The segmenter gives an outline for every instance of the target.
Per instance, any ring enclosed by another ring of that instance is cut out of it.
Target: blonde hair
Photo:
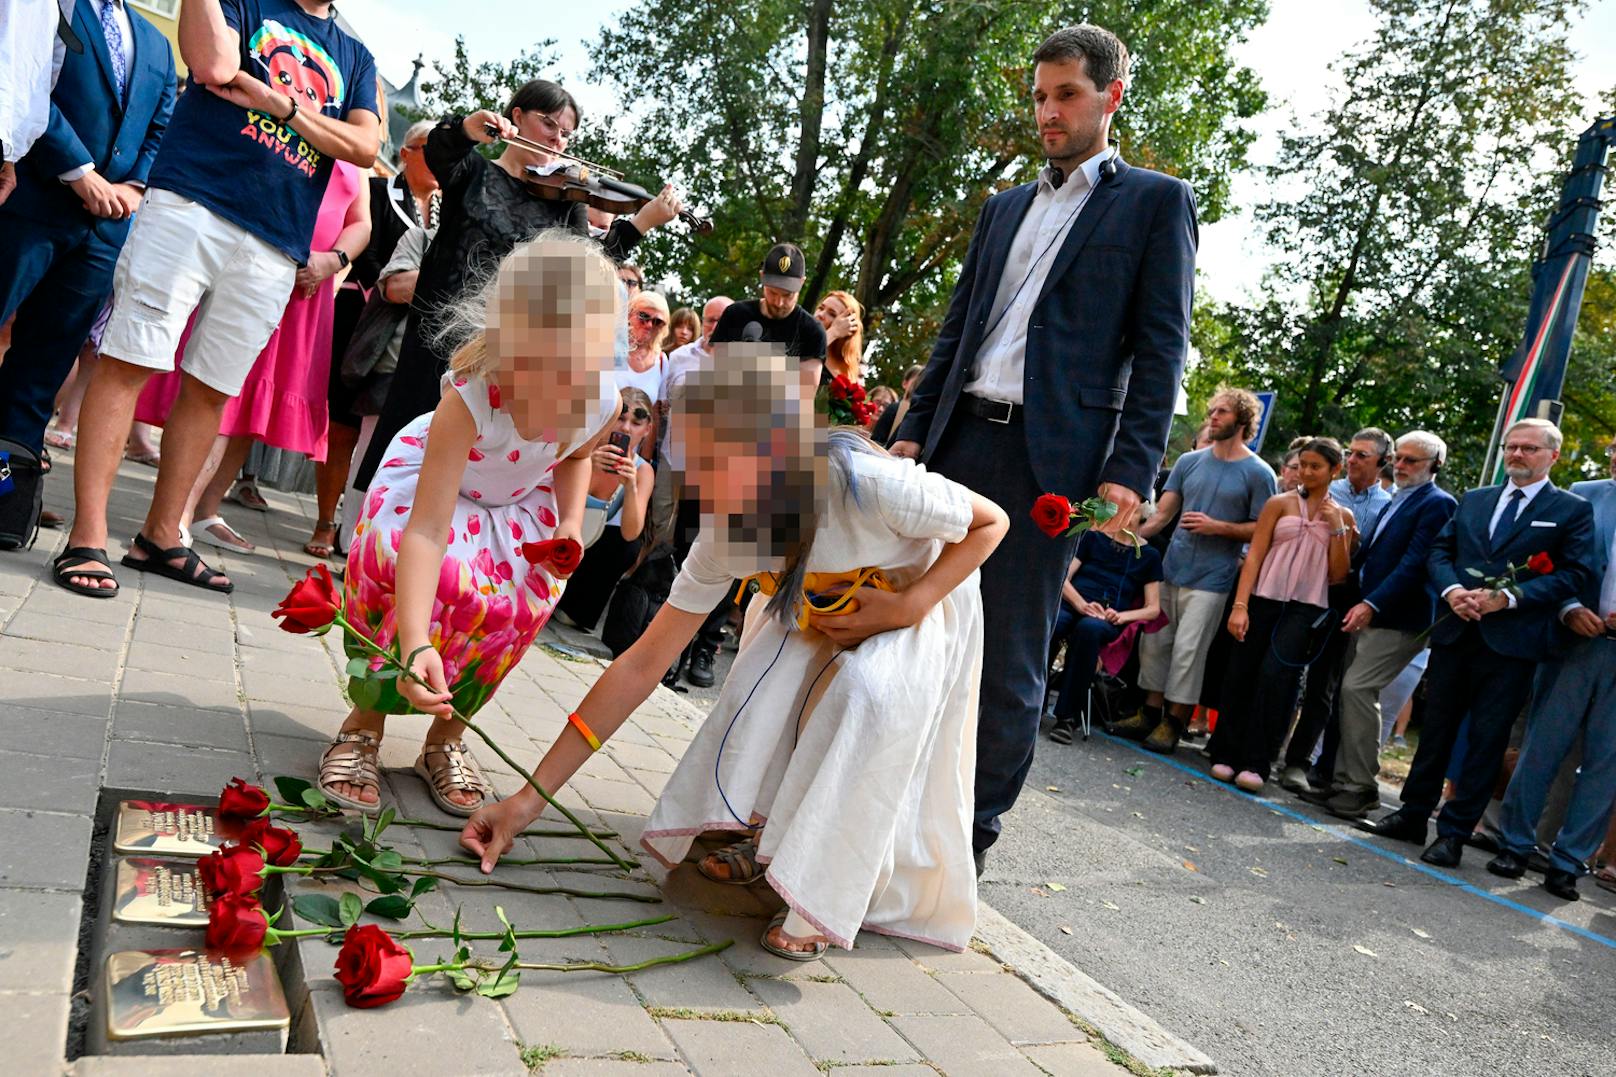
[[[671,317],[666,299],[660,292],[642,289],[630,299],[628,306],[628,314],[632,314],[637,308],[649,306],[655,308],[663,315],[664,324],[658,335],[649,342],[649,348],[654,352],[661,351],[671,332]]]
[[[860,381],[863,343],[862,321],[863,317],[863,308],[853,296],[845,291],[833,290],[825,294],[820,301],[821,305],[826,299],[835,298],[843,303],[847,311],[852,313],[859,320],[860,326],[848,336],[831,345],[827,352],[825,365],[832,375],[844,375],[852,382]]]
[[[457,375],[483,379],[498,369],[500,357],[488,347],[487,338],[491,312],[516,307],[528,326],[567,327],[598,314],[616,318],[619,288],[613,264],[594,241],[565,230],[551,228],[518,245],[439,314],[433,337],[440,348],[455,350],[448,366]]]

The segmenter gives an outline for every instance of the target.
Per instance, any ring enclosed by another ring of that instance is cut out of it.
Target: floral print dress
[[[602,375],[591,425],[569,437],[566,445],[523,439],[501,405],[497,385],[450,374],[444,380],[460,394],[475,420],[477,435],[463,475],[430,618],[429,639],[442,658],[446,680],[460,713],[471,716],[485,703],[549,619],[564,586],[542,565],[529,564],[521,554],[521,545],[551,539],[559,518],[552,477],[558,460],[611,423],[619,413],[619,397],[610,375]],[[397,653],[397,630],[394,592],[399,544],[412,507],[433,415],[429,413],[412,421],[393,439],[371,484],[348,556],[344,607],[348,620],[376,644]],[[386,680],[374,709],[387,713],[405,713],[412,709]],[[370,656],[350,639],[346,647],[350,658]],[[371,656],[370,669],[380,669],[382,659]]]

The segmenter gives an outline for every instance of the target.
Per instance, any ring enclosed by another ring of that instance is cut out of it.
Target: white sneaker
[[[1306,771],[1303,767],[1292,766],[1284,768],[1279,783],[1283,789],[1296,793],[1311,792],[1312,788],[1308,780]]]

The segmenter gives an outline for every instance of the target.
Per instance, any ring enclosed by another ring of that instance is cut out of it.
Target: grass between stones
[[[532,1072],[551,1060],[565,1055],[565,1050],[560,1046],[549,1044],[540,1045],[523,1045],[520,1049],[520,1058],[524,1066]]]
[[[723,1021],[727,1022],[784,1025],[775,1015],[769,1012],[752,1012],[717,1010],[709,1011],[680,1007],[646,1007],[646,1012],[654,1019]]]

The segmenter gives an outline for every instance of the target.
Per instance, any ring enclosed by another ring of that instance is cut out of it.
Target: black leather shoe
[[[1379,836],[1421,845],[1427,841],[1427,822],[1425,818],[1417,818],[1400,809],[1377,820],[1360,820],[1357,825],[1360,829]]]
[[[1525,866],[1527,870],[1540,875],[1546,875],[1555,870],[1550,859],[1539,850],[1534,848],[1525,858]]]
[[[1431,843],[1420,857],[1423,862],[1440,867],[1455,868],[1460,865],[1464,843],[1462,838],[1451,836],[1441,836]]]
[[[1551,868],[1544,876],[1543,888],[1556,897],[1568,902],[1581,900],[1577,882],[1577,876],[1573,873]]]
[[[979,880],[985,871],[987,850],[974,850],[973,855],[976,876]]]
[[[713,686],[715,682],[715,677],[713,668],[714,656],[710,653],[698,651],[692,654],[688,667],[685,672],[685,678],[693,686],[705,688]]]
[[[1497,854],[1503,851],[1501,844],[1495,836],[1485,831],[1478,830],[1470,835],[1466,840],[1467,845],[1488,853]]]
[[[1486,864],[1486,870],[1494,875],[1509,879],[1520,879],[1526,872],[1526,863],[1524,858],[1508,850],[1503,850]]]

